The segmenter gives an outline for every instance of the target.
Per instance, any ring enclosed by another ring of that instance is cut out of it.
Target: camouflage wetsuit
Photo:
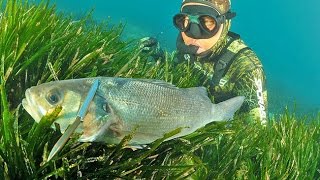
[[[204,84],[207,85],[214,98],[214,102],[217,103],[229,99],[229,98],[241,95],[246,97],[245,101],[240,110],[240,113],[250,113],[250,117],[265,123],[267,110],[267,93],[265,83],[265,77],[262,65],[255,53],[249,48],[246,45],[241,39],[232,37],[229,32],[222,41],[218,43],[216,47],[214,47],[215,51],[211,52],[211,55],[202,58],[194,56],[193,61],[195,65],[194,67],[200,70],[204,77]],[[215,66],[220,58],[222,61],[227,51],[233,55],[229,64],[225,69],[225,73],[221,75],[221,78],[215,79]],[[190,56],[185,53],[179,52],[178,48],[178,56],[179,62],[187,60],[190,60]],[[218,82],[211,82],[216,81]]]

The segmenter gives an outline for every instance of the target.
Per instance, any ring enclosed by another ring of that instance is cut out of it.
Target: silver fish
[[[79,141],[86,142],[90,142],[97,141],[115,144],[119,143],[124,136],[135,132],[130,144],[147,144],[152,142],[161,137],[165,134],[177,128],[182,127],[182,131],[178,134],[170,138],[171,139],[189,134],[211,122],[227,120],[231,119],[236,111],[240,108],[244,100],[244,96],[238,96],[217,104],[213,104],[210,99],[209,100],[205,87],[179,88],[162,80],[120,78],[106,77],[98,77],[94,78],[75,79],[58,81],[51,82],[32,87],[26,90],[26,98],[22,100],[22,104],[25,110],[33,117],[36,122],[39,122],[42,117],[58,105],[62,105],[62,110],[55,122],[59,124],[61,132],[64,133],[69,124],[72,124],[77,114],[78,110],[94,80],[98,78],[101,83],[92,101],[89,106],[87,114],[76,131],[82,134]]]

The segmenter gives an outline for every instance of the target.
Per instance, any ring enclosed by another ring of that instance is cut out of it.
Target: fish
[[[216,104],[212,103],[208,95],[205,87],[179,88],[170,83],[160,80],[112,77],[95,77],[91,78],[87,78],[63,80],[50,82],[31,87],[25,91],[25,97],[22,101],[22,105],[35,121],[39,122],[43,116],[50,112],[58,106],[62,106],[62,109],[55,122],[59,125],[61,133],[64,133],[69,125],[73,123],[81,104],[94,81],[98,79],[100,84],[93,98],[88,107],[87,113],[75,131],[81,134],[79,142],[103,142],[111,144],[117,144],[126,136],[133,133],[133,137],[128,144],[139,145],[149,144],[162,137],[167,133],[179,128],[182,128],[179,133],[167,139],[168,140],[184,136],[190,134],[209,123],[216,121],[227,121],[232,119],[236,111],[240,108],[244,101],[245,96],[237,96]]]

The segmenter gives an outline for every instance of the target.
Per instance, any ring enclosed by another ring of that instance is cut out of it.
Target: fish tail
[[[232,119],[235,112],[240,108],[244,101],[245,97],[243,96],[239,96],[235,97],[219,103],[218,104],[214,104],[212,110],[214,116],[218,116],[219,117],[215,120],[222,121],[226,121]]]

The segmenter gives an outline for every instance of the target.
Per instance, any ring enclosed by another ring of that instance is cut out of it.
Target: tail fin
[[[217,117],[216,120],[221,121],[226,120],[224,121],[232,119],[235,112],[240,108],[244,101],[245,97],[243,96],[238,96],[233,98],[232,98],[214,105],[212,111],[214,116]]]

